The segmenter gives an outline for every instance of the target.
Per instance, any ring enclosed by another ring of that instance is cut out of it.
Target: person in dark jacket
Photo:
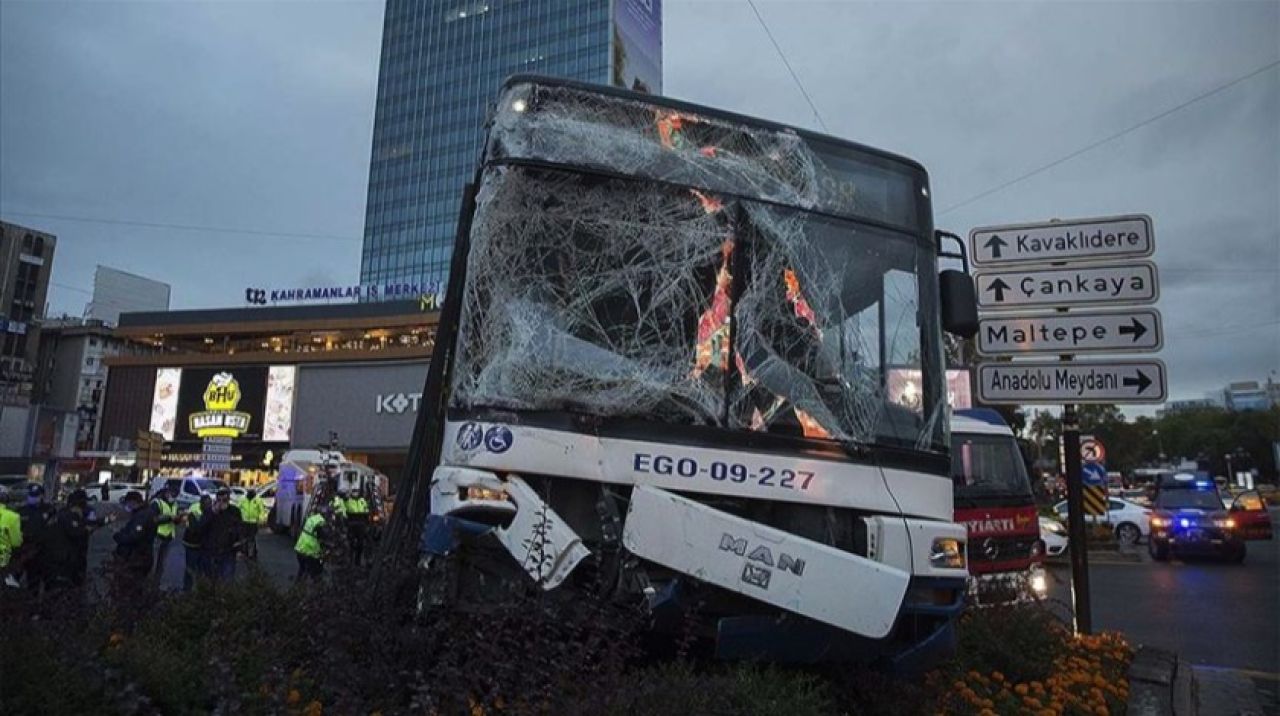
[[[156,508],[143,500],[142,495],[136,491],[129,491],[123,499],[124,506],[130,513],[128,523],[113,535],[117,546],[115,553],[117,558],[129,576],[139,579],[147,578],[153,566],[153,553],[157,529],[160,523],[160,517]]]
[[[231,494],[229,488],[220,488],[217,492],[209,512],[202,520],[201,549],[208,564],[210,576],[216,581],[228,581],[234,577],[237,553],[245,534],[241,512],[229,502]]]
[[[201,496],[200,501],[191,505],[183,515],[186,526],[182,535],[185,562],[184,567],[183,590],[190,591],[197,578],[205,578],[209,576],[208,562],[202,549],[205,529],[204,517],[212,512],[212,500],[207,496]]]
[[[44,584],[43,566],[44,562],[43,547],[45,538],[56,516],[57,509],[45,500],[45,491],[42,485],[33,484],[29,487],[26,502],[19,511],[24,542],[20,558],[20,567],[25,574],[28,588],[37,593]]]
[[[43,539],[41,568],[47,589],[61,589],[83,586],[86,577],[88,544],[91,533],[102,524],[89,508],[87,493],[82,489],[78,489],[69,494],[65,507],[58,512]]]

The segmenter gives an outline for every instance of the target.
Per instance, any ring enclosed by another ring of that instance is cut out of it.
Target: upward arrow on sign
[[[989,285],[988,290],[994,293],[996,302],[1004,302],[1005,292],[1009,290],[1010,286],[1000,279],[998,278]]]
[[[985,247],[991,250],[992,257],[998,259],[1002,257],[1001,249],[1008,246],[1007,242],[1001,239],[999,235],[994,235],[986,242]]]

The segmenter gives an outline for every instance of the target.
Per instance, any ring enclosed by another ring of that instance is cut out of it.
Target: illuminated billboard
[[[296,366],[237,366],[236,367],[162,368],[157,370],[150,424],[151,430],[160,433],[167,442],[198,441],[210,438],[225,438],[271,442],[288,442],[291,433]]]
[[[662,43],[661,0],[614,0],[612,12],[613,22],[612,54],[611,58],[612,84],[627,89],[656,94],[662,94]]]

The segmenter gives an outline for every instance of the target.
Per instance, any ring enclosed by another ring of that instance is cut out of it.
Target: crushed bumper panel
[[[624,546],[636,555],[720,587],[809,618],[873,639],[883,638],[892,630],[910,581],[908,572],[722,512],[661,489],[639,486],[634,490],[623,534]]]

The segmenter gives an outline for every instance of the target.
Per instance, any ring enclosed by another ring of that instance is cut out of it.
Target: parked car
[[[119,504],[130,491],[135,491],[145,497],[147,496],[147,485],[140,483],[131,483],[111,482],[106,485],[108,490],[106,502]],[[86,487],[85,490],[90,501],[102,501],[101,484]]]
[[[206,494],[211,495],[219,489],[227,486],[223,480],[196,476],[172,477],[153,477],[148,495],[152,495],[162,487],[167,487],[174,491],[179,507],[184,509],[199,501],[201,496]]]
[[[0,502],[20,502],[26,497],[26,484],[29,480],[26,475],[0,475]]]
[[[1044,544],[1046,558],[1051,559],[1063,556],[1069,544],[1066,526],[1058,520],[1041,516],[1039,520],[1041,540]]]
[[[1085,514],[1086,524],[1110,523],[1114,528],[1117,541],[1126,545],[1136,544],[1149,536],[1151,510],[1133,502],[1112,497],[1108,497],[1108,515],[1102,516]],[[1065,499],[1054,506],[1054,510],[1065,522],[1068,514],[1067,503]]]

